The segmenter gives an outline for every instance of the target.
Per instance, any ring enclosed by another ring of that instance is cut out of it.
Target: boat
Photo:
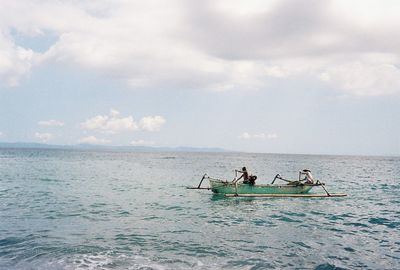
[[[209,177],[208,177],[210,188],[213,193],[224,194],[305,194],[309,192],[314,186],[321,186],[321,184],[307,184],[303,183],[281,184],[255,184],[253,185],[241,182],[239,183],[231,181],[226,181]]]
[[[342,197],[347,195],[343,193],[329,193],[324,186],[325,184],[318,180],[312,183],[305,182],[299,178],[299,180],[289,180],[282,178],[278,173],[270,184],[260,184],[239,182],[236,177],[231,181],[211,177],[206,174],[204,174],[198,186],[196,187],[187,187],[190,189],[203,189],[210,190],[215,194],[221,194],[227,197],[307,197],[311,198],[316,197]],[[325,190],[325,194],[308,193],[312,188],[320,186]],[[209,182],[209,187],[200,187],[206,178]],[[276,179],[287,182],[285,184],[275,184]]]

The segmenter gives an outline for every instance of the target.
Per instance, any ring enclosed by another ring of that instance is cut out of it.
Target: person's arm
[[[315,180],[314,179],[311,173],[309,172],[308,171],[306,179],[312,183],[314,183]]]
[[[237,172],[242,173],[242,175],[238,178],[233,180],[234,183],[238,182],[242,177],[243,177],[243,172],[239,170],[235,170],[236,173],[239,173]]]

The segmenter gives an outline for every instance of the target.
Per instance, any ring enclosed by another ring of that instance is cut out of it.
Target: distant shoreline
[[[340,154],[318,153],[281,153],[251,152],[228,150],[221,148],[183,147],[164,147],[142,146],[120,146],[98,145],[85,144],[67,145],[58,145],[39,143],[0,143],[0,150],[3,149],[48,150],[94,151],[105,152],[121,152],[144,153],[215,153],[248,154],[259,154],[282,155],[286,155],[317,156],[328,156],[371,157],[400,158],[400,155],[392,154],[383,154],[379,155],[367,154]]]
[[[130,152],[196,152],[200,153],[202,152],[217,153],[222,152],[220,153],[235,152],[219,148],[212,148],[190,147],[163,147],[141,146],[118,146],[96,145],[87,144],[67,145],[57,145],[37,143],[0,143],[0,149],[27,149],[60,150],[79,150],[102,151],[107,151]]]

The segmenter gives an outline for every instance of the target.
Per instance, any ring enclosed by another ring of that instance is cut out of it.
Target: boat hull
[[[210,187],[212,192],[220,194],[303,194],[307,193],[311,190],[314,185],[305,185],[307,184],[301,185],[254,185],[239,183],[237,185],[231,182],[209,179]]]

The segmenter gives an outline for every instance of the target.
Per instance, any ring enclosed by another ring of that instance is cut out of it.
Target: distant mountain
[[[54,149],[77,150],[86,150],[109,151],[117,151],[140,152],[228,152],[230,151],[220,148],[209,148],[187,147],[162,147],[140,146],[118,146],[96,145],[87,144],[67,145],[56,145],[40,143],[33,143],[18,142],[14,143],[0,143],[0,148],[7,149]]]
[[[23,143],[18,142],[12,143],[6,143],[2,142],[4,143],[0,143],[0,148],[20,148],[33,149],[37,148],[56,149],[63,148],[66,146],[58,145],[53,145],[38,143],[27,143],[21,142]]]

